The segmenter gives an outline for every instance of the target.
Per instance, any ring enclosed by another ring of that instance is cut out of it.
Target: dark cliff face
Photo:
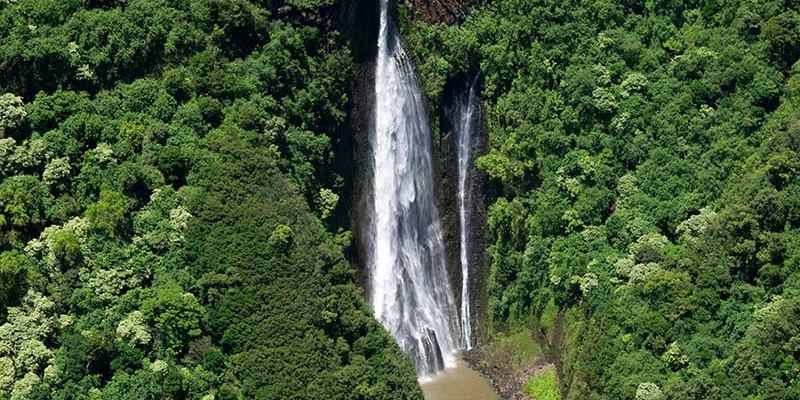
[[[374,63],[377,50],[377,41],[379,25],[379,7],[378,0],[346,0],[342,2],[339,12],[339,30],[343,39],[349,42],[354,59],[357,64],[370,63]]]
[[[341,136],[346,139],[341,141],[335,150],[338,167],[347,184],[341,197],[347,206],[348,212],[342,224],[349,227],[357,244],[347,252],[346,256],[353,263],[358,274],[357,282],[368,293],[365,259],[366,249],[361,230],[365,218],[368,218],[369,190],[371,183],[368,179],[371,174],[369,170],[371,163],[369,149],[369,137],[372,126],[372,112],[374,105],[374,73],[379,23],[378,0],[347,0],[342,3],[339,13],[339,23],[342,39],[349,44],[355,63],[355,73],[351,84],[347,126],[348,132]]]
[[[369,137],[373,122],[375,56],[376,58],[378,22],[378,0],[348,0],[341,6],[340,29],[344,40],[349,41],[356,65],[351,91],[347,140],[343,140],[336,149],[340,172],[347,182],[342,198],[348,205],[349,212],[347,219],[356,244],[347,255],[358,271],[358,284],[369,293],[365,255],[367,251],[363,229],[369,217],[371,162]],[[439,121],[439,140],[433,144],[434,173],[436,177],[436,198],[439,209],[445,243],[448,272],[457,304],[461,301],[461,280],[459,224],[457,154],[453,122],[460,117],[452,115],[455,101],[465,95],[475,74],[453,78],[446,86],[441,101],[437,103],[425,101],[432,123]],[[469,260],[473,277],[470,288],[473,330],[478,341],[485,336],[486,328],[488,261],[486,255],[486,175],[472,166],[468,185],[472,198],[470,239],[472,244]],[[459,19],[466,2],[449,0],[416,0],[413,5],[418,17],[430,22],[453,22]],[[487,126],[483,109],[479,108],[476,114],[478,119],[473,148],[476,157],[485,153],[487,146]]]
[[[468,98],[471,84],[475,79],[475,73],[462,75],[449,80],[444,88],[441,103],[438,108],[441,134],[435,150],[438,176],[437,196],[439,204],[448,263],[448,269],[457,305],[461,303],[461,289],[462,275],[460,261],[460,233],[458,187],[458,149],[456,128],[461,116],[460,104]],[[470,245],[467,257],[470,268],[469,289],[472,326],[475,340],[480,341],[484,338],[487,331],[487,299],[486,283],[488,278],[489,264],[485,249],[487,245],[486,220],[486,192],[487,178],[485,173],[475,167],[474,160],[485,153],[488,145],[485,113],[481,105],[481,98],[479,94],[473,99],[476,110],[473,117],[474,127],[471,148],[472,155],[467,177],[466,188],[470,200],[467,205],[467,223],[470,228],[467,234]],[[476,88],[480,93],[480,83]]]
[[[440,23],[453,24],[462,20],[466,13],[467,6],[474,2],[471,0],[404,0],[414,12],[416,17],[428,23]]]

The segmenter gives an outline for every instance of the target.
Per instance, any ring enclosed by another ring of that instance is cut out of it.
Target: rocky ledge
[[[464,355],[464,359],[472,369],[479,371],[490,383],[503,399],[514,400],[530,399],[524,387],[530,378],[553,367],[544,357],[537,357],[520,363],[518,360],[514,361],[514,349],[505,347],[488,349],[484,346],[469,351]]]
[[[439,23],[454,24],[464,19],[468,5],[473,2],[469,0],[406,0],[418,18],[428,23]]]

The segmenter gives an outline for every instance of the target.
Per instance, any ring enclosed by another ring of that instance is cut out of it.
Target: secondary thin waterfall
[[[470,307],[469,282],[469,238],[470,227],[469,210],[471,206],[471,196],[467,186],[472,154],[472,136],[476,104],[475,103],[475,87],[477,80],[477,75],[469,87],[467,98],[459,100],[458,108],[459,120],[456,129],[458,172],[458,195],[460,238],[460,260],[462,280],[460,313],[461,317],[461,334],[464,346],[468,350],[472,348],[472,333]]]
[[[370,276],[370,303],[378,318],[413,360],[421,378],[455,364],[455,352],[460,343],[457,312],[446,269],[443,241],[438,212],[434,199],[434,184],[430,132],[421,92],[411,61],[403,49],[390,17],[388,0],[380,0],[380,25],[375,76],[375,104],[373,130],[371,134],[372,168],[372,208],[368,224],[368,260]]]

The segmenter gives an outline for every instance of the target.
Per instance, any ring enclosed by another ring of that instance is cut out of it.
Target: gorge
[[[422,378],[454,364],[454,352],[463,345],[452,292],[447,275],[442,235],[438,212],[434,199],[434,186],[429,127],[421,93],[412,65],[398,38],[390,13],[388,0],[381,0],[377,58],[375,72],[375,103],[373,129],[370,141],[372,153],[372,207],[367,227],[369,246],[368,256],[370,287],[369,301],[377,317],[411,357]]]
[[[0,400],[145,399],[206,400],[455,400],[522,399],[549,400],[800,400],[800,2],[794,0],[654,1],[462,0],[0,0],[0,337]]]

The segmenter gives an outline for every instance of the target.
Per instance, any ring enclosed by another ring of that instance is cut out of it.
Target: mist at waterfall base
[[[372,169],[371,208],[367,223],[368,246],[369,302],[378,318],[414,362],[420,379],[424,380],[442,369],[456,366],[456,352],[463,347],[458,314],[446,269],[443,240],[438,212],[434,198],[434,182],[430,132],[420,86],[409,58],[402,47],[390,15],[388,0],[381,0],[377,58],[375,70],[375,102],[373,126],[370,139]]]

